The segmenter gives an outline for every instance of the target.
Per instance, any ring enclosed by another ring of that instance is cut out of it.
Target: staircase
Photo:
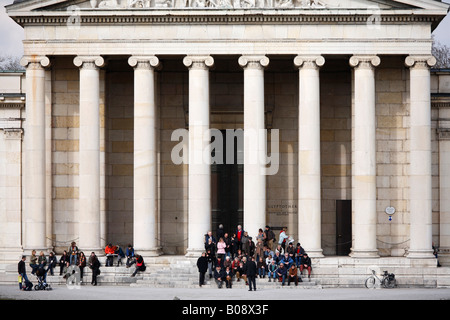
[[[130,268],[126,268],[125,265],[108,267],[105,266],[105,259],[100,257],[101,266],[100,269],[101,273],[97,278],[97,285],[119,285],[128,286],[133,283],[136,283],[138,280],[144,277],[139,273],[134,277],[130,277],[135,270],[134,266]],[[3,266],[3,270],[0,270],[0,284],[13,284],[18,285],[17,264],[10,264]],[[50,275],[50,272],[47,273],[47,282],[51,285],[66,285],[68,280],[59,275],[59,265],[54,270],[54,276]],[[80,285],[90,285],[92,277],[92,271],[87,267],[85,267],[82,281]],[[27,277],[33,284],[37,284],[38,280],[36,276],[31,274],[31,269],[26,262]]]
[[[197,259],[195,259],[178,256],[163,262],[156,263],[159,259],[146,259],[147,269],[143,276],[130,286],[142,287],[181,288],[199,288],[199,273],[196,264]],[[304,275],[303,282],[299,282],[298,287],[293,283],[288,287],[286,279],[284,287],[288,288],[318,289],[322,287],[316,283],[313,278],[309,279]],[[256,277],[256,288],[282,288],[281,282],[268,282],[268,276],[262,278]],[[208,271],[205,276],[205,281],[204,288],[217,288],[214,278],[209,278]],[[233,278],[232,284],[233,288],[248,288],[244,280],[237,281]],[[224,283],[222,288],[227,288]]]
[[[371,274],[370,270],[375,269],[379,275],[386,269],[389,273],[394,273],[399,287],[413,287],[450,288],[450,267],[436,267],[435,259],[418,260],[401,257],[392,257],[368,259],[360,259],[347,257],[312,258],[313,267],[311,279],[308,279],[304,270],[303,281],[298,286],[292,285],[282,287],[280,282],[268,282],[268,278],[256,279],[256,288],[278,288],[315,289],[335,287],[364,287],[364,281]],[[199,274],[196,266],[197,258],[189,258],[182,256],[163,255],[158,257],[148,257],[144,259],[147,267],[146,272],[139,272],[135,277],[131,277],[136,267],[127,268],[123,266],[105,267],[104,258],[100,257],[101,263],[101,274],[98,278],[98,285],[117,285],[137,287],[170,288],[198,288]],[[12,284],[17,285],[17,263],[5,265],[0,265],[0,284]],[[55,270],[55,276],[47,275],[47,282],[53,285],[66,285],[66,280],[59,273],[59,265]],[[87,266],[84,270],[84,277],[81,285],[90,285],[92,273]],[[217,288],[214,279],[210,279],[207,272],[205,288]],[[31,268],[27,265],[27,276],[33,283],[37,283],[36,277],[31,274]],[[243,280],[239,282],[233,280],[233,288],[246,287]]]

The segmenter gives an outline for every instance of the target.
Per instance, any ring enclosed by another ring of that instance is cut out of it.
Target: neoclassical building
[[[448,86],[448,73],[432,79],[438,94],[432,95],[430,70],[436,61],[431,54],[431,33],[447,13],[448,5],[432,0],[165,0],[25,0],[6,6],[8,15],[25,29],[23,66],[26,70],[22,97],[1,112],[16,112],[14,125],[3,130],[0,140],[1,189],[0,254],[2,261],[14,261],[24,252],[55,249],[59,253],[73,241],[86,252],[100,252],[108,241],[125,246],[130,243],[145,256],[168,254],[196,256],[204,249],[204,234],[222,224],[226,232],[233,233],[239,224],[255,239],[260,228],[270,225],[277,235],[282,228],[313,257],[350,256],[356,258],[401,257],[431,261],[433,257],[432,243],[440,247],[443,263],[450,249],[450,182],[449,97],[438,90]]]

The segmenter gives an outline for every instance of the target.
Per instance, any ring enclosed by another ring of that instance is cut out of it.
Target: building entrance
[[[351,200],[336,200],[336,255],[341,256],[348,256],[351,250],[352,240],[352,205]]]
[[[221,150],[215,149],[212,150],[212,157],[217,160],[211,164],[211,175],[212,227],[212,231],[215,232],[220,224],[222,224],[225,232],[229,233],[230,238],[238,225],[243,223],[243,164],[238,160],[243,151],[239,145],[237,136],[227,135],[225,130],[221,130],[223,140],[223,144]]]

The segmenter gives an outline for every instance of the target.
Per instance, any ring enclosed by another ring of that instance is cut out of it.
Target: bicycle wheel
[[[371,276],[372,277],[367,278],[365,282],[365,287],[369,289],[374,288],[376,280],[375,277]]]

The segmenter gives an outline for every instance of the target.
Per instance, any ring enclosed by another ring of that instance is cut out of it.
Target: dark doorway
[[[336,200],[336,255],[341,256],[349,255],[350,253],[352,242],[352,215],[351,200]]]
[[[213,163],[211,166],[211,173],[212,225],[214,235],[220,223],[222,224],[225,232],[229,233],[229,237],[234,233],[238,225],[243,223],[243,165],[238,162],[238,155],[241,150],[238,150],[237,138],[228,137],[224,130],[222,130],[223,146],[221,154],[217,155],[214,149],[211,156],[222,159],[221,163]],[[234,158],[232,162],[229,156],[227,162],[227,139],[234,139],[233,150]]]

